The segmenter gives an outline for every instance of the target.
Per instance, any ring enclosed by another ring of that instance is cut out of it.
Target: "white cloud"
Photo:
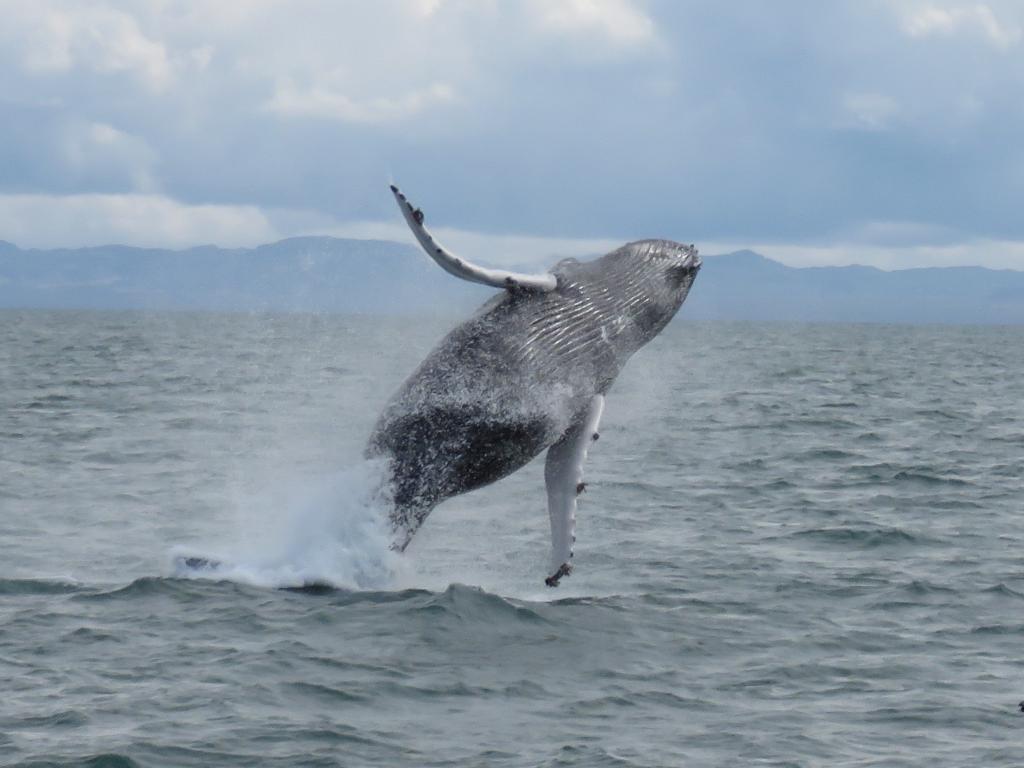
[[[158,194],[86,194],[76,195],[0,194],[0,238],[25,248],[75,247],[110,244],[121,244],[148,247],[178,248],[204,244],[232,247],[254,246],[293,236],[324,235],[344,238],[389,240],[418,246],[397,211],[393,221],[341,221],[314,211],[266,208],[244,205],[190,205]],[[493,234],[436,226],[432,231],[446,246],[469,259],[486,265],[545,268],[566,257],[588,257],[603,254],[621,245],[621,241],[603,238],[558,238],[511,234]]]
[[[428,18],[438,12],[443,4],[443,0],[410,0],[410,5],[414,13],[418,16],[424,18]]]
[[[130,189],[137,192],[154,192],[158,186],[155,173],[157,153],[143,140],[102,122],[68,125],[59,147],[59,151],[67,173],[79,178],[109,179],[116,178]]]
[[[870,92],[856,93],[849,92],[843,95],[841,104],[842,114],[840,122],[841,126],[873,131],[883,130],[889,127],[892,121],[899,113],[899,104],[892,98],[883,94]]]
[[[212,60],[214,53],[214,47],[211,45],[204,45],[188,50],[183,59],[196,69],[201,72],[208,68]]]
[[[391,98],[377,97],[364,100],[353,99],[330,83],[315,83],[302,89],[289,79],[280,79],[277,84],[273,96],[264,106],[269,111],[291,117],[311,117],[358,123],[378,123],[397,122],[408,119],[430,108],[452,102],[455,97],[454,89],[448,83],[435,83],[425,88]]]
[[[652,19],[627,0],[532,0],[531,5],[534,14],[542,27],[561,33],[592,35],[597,35],[616,45],[629,46],[649,42],[655,38],[655,26]]]
[[[165,44],[144,35],[135,17],[105,4],[37,3],[3,2],[0,7],[5,19],[0,38],[19,52],[21,66],[31,74],[65,73],[79,67],[103,74],[129,73],[155,92],[165,89],[174,79]]]
[[[22,65],[30,72],[66,71],[71,68],[73,61],[71,48],[73,33],[70,23],[66,15],[37,6],[10,7],[0,6],[7,19],[6,27],[9,43],[21,48]]]
[[[266,214],[255,206],[205,205],[188,205],[161,195],[129,194],[87,194],[62,196],[37,194],[0,194],[0,238],[24,247],[73,247],[114,243],[148,247],[184,247],[209,243],[227,246],[254,245],[279,239],[280,235],[270,223]]]
[[[897,247],[923,245],[941,245],[964,240],[963,234],[943,225],[918,221],[903,221],[879,220],[863,222],[845,228],[836,239],[840,241],[872,246]]]
[[[980,3],[969,5],[960,5],[949,7],[930,5],[919,7],[907,13],[904,19],[904,27],[909,36],[921,38],[936,36],[950,37],[961,32],[980,33],[986,41],[997,48],[1004,49],[1011,47],[1021,40],[1021,29],[1013,24],[1000,22],[989,5]]]

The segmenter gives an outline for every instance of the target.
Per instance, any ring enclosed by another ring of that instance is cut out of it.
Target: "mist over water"
[[[630,363],[608,397],[600,438],[591,450],[579,515],[575,573],[556,591],[544,588],[548,525],[540,461],[495,485],[438,506],[403,557],[391,553],[373,496],[376,473],[361,457],[372,424],[391,393],[453,322],[342,317],[0,311],[0,719],[0,765],[192,765],[482,765],[1019,765],[1024,759],[1017,702],[1024,698],[1024,397],[1024,328],[675,323]],[[221,572],[183,574],[174,565],[180,553],[223,559]]]
[[[391,536],[387,523],[387,507],[380,493],[385,475],[382,462],[363,461],[328,477],[307,479],[302,485],[253,494],[241,505],[237,519],[240,525],[233,538],[212,549],[205,549],[203,543],[175,547],[170,554],[169,575],[185,578],[237,581],[263,587],[297,587],[316,586],[355,589],[385,589],[393,587],[402,568],[403,558],[390,550]],[[196,567],[189,562],[200,557],[205,563]]]

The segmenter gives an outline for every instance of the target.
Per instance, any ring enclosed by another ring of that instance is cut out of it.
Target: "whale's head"
[[[581,278],[592,286],[594,300],[607,315],[605,326],[613,329],[616,345],[623,356],[630,355],[657,335],[673,318],[685,300],[702,264],[695,247],[665,240],[644,240],[627,244],[592,262],[581,264]]]
[[[661,330],[675,315],[685,300],[702,265],[701,260],[694,245],[685,245],[671,241],[655,240],[636,243],[625,246],[629,253],[627,259],[635,270],[642,287],[646,303],[634,317],[634,321],[645,328],[649,325],[652,332],[651,337]]]

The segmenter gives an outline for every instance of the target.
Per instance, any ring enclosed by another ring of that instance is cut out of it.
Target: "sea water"
[[[371,497],[375,469],[362,463],[362,448],[385,400],[454,321],[359,317],[0,311],[0,765],[49,766],[850,766],[1021,765],[1024,757],[1024,469],[1024,328],[860,325],[768,325],[687,323],[684,315],[631,361],[608,396],[599,442],[591,450],[578,520],[575,572],[556,590],[543,586],[549,536],[540,460],[497,484],[438,506],[403,557],[390,552]],[[224,559],[226,571],[198,575],[176,567],[183,552]]]

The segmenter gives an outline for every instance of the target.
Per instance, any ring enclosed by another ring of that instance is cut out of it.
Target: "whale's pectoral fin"
[[[447,272],[466,280],[498,288],[544,292],[554,290],[557,286],[557,278],[549,273],[529,274],[484,268],[457,257],[436,241],[424,225],[424,215],[421,209],[413,207],[403,193],[395,186],[391,184],[391,189],[407,223],[420,244],[430,257]]]
[[[557,586],[561,578],[571,573],[575,533],[575,515],[577,507],[577,497],[585,488],[583,481],[583,467],[590,444],[597,438],[597,431],[604,405],[604,396],[594,395],[582,419],[548,450],[545,466],[545,476],[552,536],[552,545],[550,575],[544,580],[547,585],[553,587]]]

